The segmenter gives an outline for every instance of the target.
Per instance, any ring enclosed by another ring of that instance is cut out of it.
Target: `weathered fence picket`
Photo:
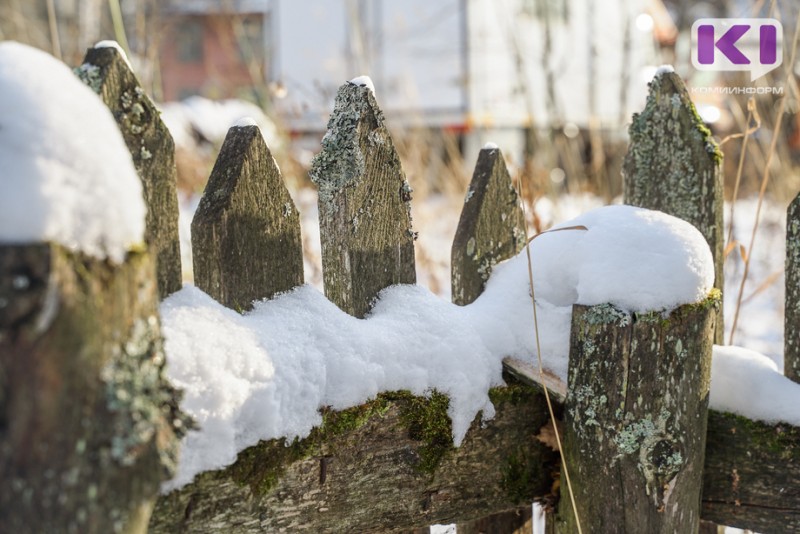
[[[178,411],[179,396],[162,374],[165,362],[159,328],[158,301],[153,262],[147,253],[131,253],[122,265],[83,256],[54,244],[0,245],[0,452],[0,524],[6,532],[82,532],[87,533],[146,532],[151,509],[159,491],[159,484],[173,475],[181,436],[189,421]]]
[[[649,84],[649,93],[644,111],[635,114],[629,130],[630,146],[623,165],[624,183],[624,203],[662,211],[690,222],[703,234],[711,249],[715,263],[715,287],[722,291],[723,281],[724,242],[722,209],[723,205],[721,167],[722,153],[697,113],[682,79],[673,72],[659,72]],[[715,338],[717,343],[722,343],[724,330],[721,308],[717,315]]]
[[[784,375],[796,382],[800,382],[800,194],[790,204],[787,209],[786,228],[785,292],[784,349]]]
[[[314,157],[309,175],[319,189],[319,207],[323,276],[326,296],[344,311],[357,317],[365,317],[380,290],[394,284],[414,284],[416,280],[414,250],[415,233],[412,228],[410,208],[411,189],[406,179],[390,134],[384,123],[384,117],[371,90],[367,87],[347,82],[339,88],[334,108],[328,124],[328,132],[322,141],[322,151]]]
[[[480,152],[465,199],[451,250],[451,291],[453,303],[466,305],[474,301],[483,291],[494,265],[515,256],[525,245],[525,222],[518,195],[499,148],[484,147]],[[457,527],[458,532],[474,533],[487,532],[527,533],[532,527],[532,508],[528,505],[468,522],[458,522]]]
[[[471,182],[468,188],[451,250],[451,285],[452,301],[459,305],[466,305],[474,301],[483,291],[495,264],[515,256],[525,245],[525,222],[519,199],[500,148],[485,147],[480,151]],[[457,526],[458,532],[472,534],[489,531],[510,533],[526,527],[531,529],[531,505],[469,522],[460,522]]]
[[[134,165],[142,181],[145,202],[147,206],[145,240],[151,253],[155,257],[159,292],[162,299],[182,287],[182,275],[178,227],[178,203],[176,193],[176,172],[173,140],[157,109],[150,98],[146,95],[126,59],[113,47],[89,48],[81,66],[75,69],[79,77],[100,96],[115,117],[126,144],[131,153]]]
[[[500,149],[496,148],[485,148],[480,151],[472,179],[467,192],[451,251],[451,282],[453,302],[460,305],[470,304],[482,293],[494,265],[516,255],[525,245],[525,222],[517,193],[513,185]]]
[[[590,307],[577,305],[573,307],[568,392],[566,400],[563,446],[581,522],[592,533],[648,532],[653,533],[697,532],[699,527],[701,494],[705,448],[713,334],[718,297],[710,297],[705,303],[683,306],[664,318],[660,312],[629,314],[608,305]],[[569,533],[576,531],[570,499],[561,498],[558,532]],[[601,500],[597,494],[599,487],[605,493]]]
[[[229,308],[240,310],[251,310],[253,301],[268,298],[303,284],[303,264],[299,214],[285,186],[279,169],[256,125],[232,126],[226,137],[192,222],[192,248],[195,285]]]

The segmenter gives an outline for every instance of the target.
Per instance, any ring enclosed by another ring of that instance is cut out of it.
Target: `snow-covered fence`
[[[36,236],[44,244],[0,245],[0,511],[0,525],[18,531],[142,532],[159,484],[173,473],[177,441],[190,423],[177,408],[179,396],[164,379],[157,304],[157,278],[153,260],[139,246],[138,241],[117,243],[117,262],[67,249],[50,235]],[[148,525],[151,532],[396,531],[443,522],[468,522],[537,501],[556,502],[560,465],[553,446],[551,422],[536,374],[507,365],[506,385],[488,390],[494,417],[484,422],[476,415],[457,448],[449,408],[459,400],[434,391],[424,398],[405,391],[385,391],[361,405],[339,410],[321,409],[321,422],[304,439],[266,439],[237,452],[234,463],[197,474],[192,481],[158,498]],[[552,382],[557,416],[565,420],[565,444],[586,532],[618,532],[623,517],[629,531],[694,530],[697,517],[771,533],[800,530],[800,429],[784,424],[768,424],[705,408],[714,296],[702,303],[680,307],[666,318],[655,313],[626,316],[605,305],[574,309],[569,384]],[[414,281],[413,238],[408,211],[409,191],[373,95],[356,83],[340,89],[329,135],[314,166],[327,259],[326,290],[332,301],[355,316],[364,316],[378,291],[391,284]],[[294,207],[284,202],[279,174],[253,126],[233,128],[227,155],[218,161],[221,185],[210,184],[206,194],[228,200],[221,211],[201,210],[197,217],[209,216],[209,269],[225,270],[225,240],[239,237],[238,217],[258,219],[255,228],[288,223],[280,238],[296,252]],[[498,150],[488,150],[499,191],[485,196],[479,212],[501,216],[488,240],[518,237],[518,213],[502,219],[508,186]],[[147,115],[147,101],[134,87],[106,100],[123,129]],[[209,291],[235,309],[280,290],[253,281],[249,287]],[[169,141],[126,139],[134,157],[169,162]],[[102,68],[88,61],[79,69],[86,82],[112,90]],[[445,318],[464,317],[485,298],[465,307],[431,304]],[[264,270],[294,273],[280,288],[301,283],[295,259]],[[505,302],[494,302],[477,317],[484,323],[504,310]],[[172,200],[159,203],[152,192],[147,195],[150,210],[172,211]],[[315,388],[302,380],[314,370],[305,369],[291,385],[306,393]],[[119,64],[108,72],[127,73],[114,49],[98,51]],[[683,146],[697,136],[689,130],[687,139],[665,138],[659,142]],[[417,332],[400,329],[389,341],[401,343]],[[369,323],[329,314],[340,325]],[[492,267],[492,258],[471,267],[479,274]],[[268,188],[269,209],[254,209]],[[249,413],[276,408],[247,404]],[[248,278],[254,269],[244,266],[236,274]],[[680,118],[682,100],[670,97]],[[109,181],[99,175],[92,184],[103,187]],[[562,521],[554,526],[570,533],[570,523]],[[99,246],[110,246],[105,232]],[[249,317],[226,311],[240,321]],[[697,483],[703,484],[701,505]]]
[[[161,118],[159,112],[150,98],[143,90],[122,50],[118,47],[100,43],[87,51],[83,64],[75,69],[76,74],[99,95],[112,112],[130,152],[136,169],[142,182],[147,210],[145,237],[148,248],[155,257],[158,280],[158,289],[162,299],[181,288],[182,284],[178,226],[178,206],[176,192],[176,172],[173,140]]]
[[[670,70],[662,67],[650,83],[648,99],[643,112],[634,115],[629,131],[630,145],[623,165],[624,181],[624,203],[662,211],[688,221],[701,231],[709,245],[715,260],[715,287],[723,291],[723,203],[721,166],[722,154],[711,134],[697,113],[682,78]],[[722,309],[717,313],[716,342],[722,344],[724,331]]]
[[[194,276],[196,285],[219,302],[232,309],[249,310],[254,301],[269,298],[303,284],[303,264],[299,214],[285,186],[279,169],[257,126],[244,123],[231,129],[225,139],[192,223],[192,241]]]
[[[365,316],[380,290],[394,284],[412,284],[416,283],[414,248],[415,233],[412,228],[410,208],[411,190],[400,164],[399,158],[371,88],[355,81],[346,83],[339,88],[334,109],[328,124],[328,133],[322,141],[322,151],[314,157],[309,175],[319,188],[319,208],[323,274],[326,296],[344,311],[357,317]]]
[[[474,301],[482,292],[494,265],[516,255],[525,245],[525,223],[518,196],[513,184],[500,149],[491,145],[481,149],[466,197],[451,251],[451,282],[453,303],[465,305]]]
[[[471,182],[469,186],[451,250],[451,286],[453,303],[460,305],[466,305],[474,301],[483,291],[495,264],[515,256],[525,245],[525,228],[524,216],[517,192],[514,186],[501,151],[498,147],[489,144],[480,151]],[[510,532],[531,527],[532,511],[530,505],[468,522],[461,521],[457,526],[458,532],[472,534],[489,531]]]

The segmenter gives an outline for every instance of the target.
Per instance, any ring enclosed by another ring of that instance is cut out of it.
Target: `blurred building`
[[[659,65],[660,48],[674,42],[676,30],[661,0],[428,0],[294,0],[169,0],[162,7],[163,36],[160,49],[161,75],[165,99],[177,99],[193,94],[219,98],[255,94],[275,112],[290,131],[298,134],[323,132],[337,87],[354,76],[370,74],[375,84],[378,101],[395,127],[415,125],[458,132],[464,154],[469,158],[489,139],[505,147],[508,153],[522,154],[526,149],[529,129],[567,128],[568,132],[592,129],[622,132],[632,113],[643,106],[647,83]]]
[[[266,0],[170,0],[159,4],[159,62],[164,100],[179,100],[194,95],[201,95],[211,98],[243,98],[249,100],[259,100],[259,91],[264,85],[269,46],[266,29],[270,27],[270,2]]]

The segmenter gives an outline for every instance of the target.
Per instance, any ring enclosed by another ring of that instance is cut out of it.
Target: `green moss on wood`
[[[418,397],[406,392],[387,394],[391,399],[397,403],[400,410],[400,420],[408,428],[409,438],[423,442],[418,451],[420,459],[417,468],[420,472],[431,474],[435,471],[447,453],[453,450],[452,423],[448,415],[449,398],[445,395],[434,390],[429,397]]]
[[[762,421],[752,420],[740,415],[728,412],[719,412],[718,417],[723,418],[730,427],[731,434],[745,433],[749,440],[749,448],[760,453],[767,452],[775,455],[784,456],[789,460],[796,452],[800,430],[787,424],[769,424]]]
[[[510,455],[504,460],[503,475],[501,481],[501,486],[511,501],[517,504],[530,501],[530,496],[535,493],[541,468],[541,458],[531,452],[532,448],[520,447],[515,453]]]
[[[233,480],[240,484],[249,486],[254,495],[260,496],[270,491],[278,481],[288,465],[319,453],[323,444],[329,443],[331,439],[358,429],[367,423],[371,418],[384,415],[390,406],[389,400],[382,395],[377,398],[362,405],[339,411],[335,411],[328,408],[322,410],[322,424],[314,428],[307,438],[300,439],[296,438],[290,441],[284,438],[277,440],[263,441],[240,452],[235,463],[231,466],[230,470]]]
[[[709,245],[715,261],[715,287],[723,289],[723,235],[721,162],[722,153],[698,114],[680,77],[673,73],[664,73],[656,76],[650,84],[647,102],[643,112],[634,115],[629,131],[630,144],[623,166],[625,181],[625,203],[650,209],[655,209],[680,218],[694,225],[703,235]],[[720,309],[717,313],[716,342],[722,342],[723,317]]]
[[[508,403],[514,406],[518,406],[530,402],[536,396],[540,394],[536,389],[508,377],[506,377],[507,386],[501,387],[494,387],[489,390],[489,397],[491,401],[496,408],[500,408],[503,404]]]

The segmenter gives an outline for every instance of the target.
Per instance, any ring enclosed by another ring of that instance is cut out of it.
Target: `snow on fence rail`
[[[415,288],[382,293],[383,300],[367,321],[316,310],[335,309],[322,298],[298,289],[241,316],[202,296],[206,304],[193,308],[193,293],[180,292],[161,308],[167,319],[177,306],[204,316],[211,326],[230,325],[231,336],[249,336],[241,321],[264,321],[323,340],[301,344],[294,363],[300,370],[284,399],[245,406],[253,421],[270,420],[259,413],[314,393],[302,376],[319,377],[303,347],[353,357],[341,344],[324,345],[322,325],[281,322],[288,311],[308,321],[332,319],[333,327],[358,333],[381,317],[380,342],[351,341],[395,355],[420,332],[401,330],[404,324],[424,324],[426,321],[452,326],[443,339],[463,348],[460,368],[439,361],[448,374],[427,391],[423,381],[398,391],[377,390],[370,400],[338,396],[333,408],[309,404],[314,416],[308,429],[282,433],[229,452],[232,458],[159,495],[159,484],[174,476],[176,443],[192,422],[178,408],[180,396],[165,380],[156,299],[175,290],[172,221],[177,218],[171,141],[115,48],[90,49],[80,77],[101,94],[119,123],[146,191],[149,251],[130,252],[120,266],[53,243],[0,245],[0,523],[16,531],[248,532],[311,530],[320,532],[400,531],[439,522],[469,522],[538,501],[557,503],[558,456],[550,447],[552,426],[531,361],[507,360],[500,381],[500,357],[521,356],[515,334],[533,337],[528,316],[518,311],[531,304],[521,256],[494,270],[495,264],[520,251],[521,217],[499,149],[482,150],[453,247],[454,306],[435,302],[428,311],[412,308],[433,301]],[[544,325],[567,324],[569,371],[556,369],[546,382],[559,399],[557,409],[584,528],[590,532],[696,532],[700,518],[772,533],[800,529],[800,428],[707,409],[717,294],[708,293],[711,270],[687,224],[623,207],[584,216],[587,238],[569,237],[569,247],[553,248],[553,238],[536,239],[536,251],[561,251],[573,263],[541,265],[538,281],[550,275],[570,282],[544,292],[540,304],[557,318]],[[376,297],[387,285],[415,282],[410,192],[373,93],[357,84],[343,85],[312,176],[319,187],[326,296],[340,308],[357,318],[369,314]],[[301,244],[295,208],[285,191],[278,170],[254,125],[232,127],[193,225],[197,284],[229,308],[245,312],[257,301],[302,284]],[[685,170],[706,181],[699,195],[676,196],[668,209],[679,214],[699,209],[674,203],[701,204],[704,219],[693,221],[718,253],[710,217],[719,213],[717,154],[700,133],[680,78],[661,72],[652,86],[649,104],[670,107],[640,115],[632,128],[632,147],[626,171],[644,205],[660,191],[662,175],[646,178],[645,168]],[[647,249],[647,238],[673,244],[687,256],[665,254],[655,290],[687,291],[676,303],[603,292],[603,276],[613,278],[615,288],[634,283],[635,266],[613,261],[600,277],[596,270],[621,241],[630,249]],[[458,383],[480,377],[484,396],[465,413]],[[428,334],[414,341],[422,360],[437,364],[436,350],[448,351]],[[550,514],[557,532],[574,532],[565,497],[557,514]],[[410,362],[396,361],[396,377],[384,376],[384,384],[407,380]],[[476,358],[488,337],[504,349]],[[258,371],[268,378],[277,372],[268,360]],[[632,312],[607,304],[618,297]],[[213,350],[247,340],[222,340]],[[708,163],[691,159],[703,150]],[[666,139],[662,130],[681,125]]]

